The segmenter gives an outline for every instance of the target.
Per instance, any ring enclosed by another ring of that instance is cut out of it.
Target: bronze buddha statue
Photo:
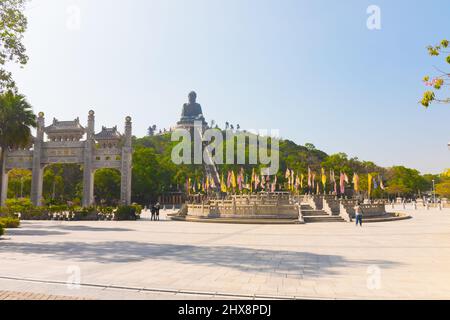
[[[196,102],[197,94],[193,91],[188,94],[189,102],[184,104],[183,107],[181,117],[179,124],[193,123],[195,121],[200,121],[204,123],[205,121],[204,116],[203,118],[202,108],[200,104]]]

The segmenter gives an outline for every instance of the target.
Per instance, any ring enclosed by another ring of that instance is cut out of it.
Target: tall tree
[[[36,126],[36,117],[33,112],[30,104],[28,103],[23,95],[18,95],[10,91],[8,91],[0,95],[0,147],[1,151],[0,156],[0,173],[3,172],[4,159],[5,155],[4,149],[5,150],[30,146],[32,137],[31,132],[31,128]],[[0,195],[2,185],[0,176]]]
[[[6,90],[16,90],[16,85],[12,78],[11,72],[4,69],[4,65],[8,62],[18,63],[23,66],[27,63],[28,57],[25,52],[25,47],[22,42],[23,38],[23,35],[27,28],[27,19],[24,14],[25,4],[26,0],[0,0],[0,94]]]
[[[440,103],[450,103],[450,97],[443,97],[439,98],[436,96],[436,92],[444,88],[448,88],[450,84],[450,75],[449,71],[443,70],[437,67],[435,67],[438,73],[435,77],[425,76],[423,80],[426,86],[433,88],[435,90],[429,90],[424,93],[421,103],[424,107],[429,107],[431,103],[435,102]],[[450,60],[449,41],[447,40],[442,40],[441,43],[435,46],[430,46],[427,48],[430,56],[440,56],[444,55],[447,57],[445,59],[447,64],[450,64]]]

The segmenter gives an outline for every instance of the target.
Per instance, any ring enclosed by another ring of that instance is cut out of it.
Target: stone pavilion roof
[[[79,118],[74,119],[76,120],[70,121],[60,121],[55,118],[54,117],[53,122],[53,123],[45,128],[45,132],[50,134],[55,133],[71,133],[75,132],[83,134],[85,133],[85,129],[80,123]]]
[[[118,140],[122,138],[122,135],[118,132],[117,127],[117,126],[110,128],[105,127],[103,126],[101,131],[99,133],[95,134],[95,140],[99,141],[100,140]]]

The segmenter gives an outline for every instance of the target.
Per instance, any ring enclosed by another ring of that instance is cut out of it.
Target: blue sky
[[[31,59],[25,69],[13,69],[20,89],[38,111],[44,111],[49,123],[53,117],[63,120],[79,116],[84,122],[91,107],[96,111],[97,129],[117,124],[122,128],[125,116],[133,116],[135,134],[142,137],[151,123],[167,129],[176,122],[190,90],[196,90],[207,121],[213,119],[222,124],[227,121],[248,129],[280,129],[281,136],[302,144],[310,142],[328,153],[343,152],[384,166],[405,165],[427,172],[439,172],[450,166],[450,152],[447,147],[450,136],[450,105],[436,105],[427,111],[417,103],[424,89],[421,80],[424,75],[434,73],[433,65],[442,66],[439,60],[427,56],[426,46],[450,37],[450,1],[408,1],[350,0],[344,1],[250,0],[32,0],[28,7],[29,27],[25,41]],[[370,30],[366,27],[367,7],[373,4],[381,8],[381,30]],[[73,23],[74,8],[80,11],[79,27]]]

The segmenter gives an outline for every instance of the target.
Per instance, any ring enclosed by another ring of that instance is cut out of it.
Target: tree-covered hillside
[[[443,195],[448,195],[448,177],[436,175],[422,175],[416,170],[403,167],[383,168],[370,161],[362,161],[357,158],[350,158],[344,153],[329,155],[323,151],[317,149],[311,144],[299,145],[290,140],[283,139],[279,141],[279,168],[277,176],[278,185],[283,187],[287,181],[285,172],[289,169],[299,176],[303,174],[306,180],[309,167],[319,182],[322,167],[327,176],[327,190],[332,190],[333,186],[329,176],[332,170],[335,174],[338,185],[340,171],[350,177],[357,173],[360,179],[360,191],[365,192],[368,188],[368,173],[378,181],[382,179],[384,187],[372,188],[372,197],[380,197],[395,196],[399,195],[410,196],[431,190],[432,180],[438,185]],[[204,180],[204,165],[177,165],[172,162],[172,150],[178,142],[171,142],[171,133],[133,138],[133,160],[132,201],[146,205],[163,193],[179,191],[184,192],[186,183],[189,178],[194,185]],[[45,170],[44,179],[44,197],[47,203],[65,203],[73,200],[80,201],[82,193],[82,167],[75,165],[52,165]],[[114,204],[120,197],[120,171],[103,168],[95,173],[95,195],[97,203]],[[8,195],[10,198],[29,197],[31,178],[31,172],[24,170],[13,170],[10,174]],[[233,171],[237,173],[244,169],[244,175],[250,177],[253,171],[259,174],[263,164],[253,165],[223,164],[217,166],[220,175],[227,176],[228,172]],[[223,144],[218,144],[225,151],[228,142],[225,137],[225,132],[221,131],[224,137]],[[249,149],[247,140],[245,152],[247,164]],[[239,143],[235,136],[235,151]],[[352,187],[350,181],[347,187]],[[271,139],[268,146],[270,150]],[[239,135],[245,133],[235,133]]]

